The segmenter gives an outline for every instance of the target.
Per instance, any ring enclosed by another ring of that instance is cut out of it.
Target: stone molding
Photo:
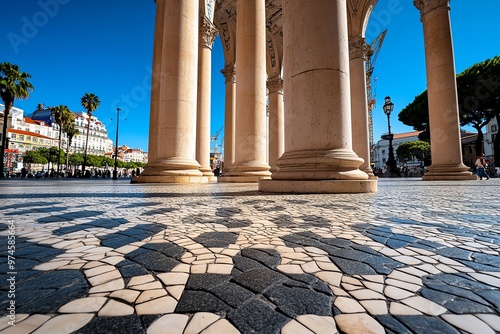
[[[349,41],[349,51],[350,59],[362,58],[366,60],[367,54],[369,47],[366,42],[366,39],[362,37],[358,36]]]
[[[270,94],[276,93],[283,94],[283,79],[280,77],[273,77],[275,78],[268,79],[267,82],[267,87],[269,91]]]
[[[421,19],[430,12],[435,10],[441,7],[445,7],[446,6],[448,10],[450,9],[449,4],[450,0],[414,0],[413,2],[415,7],[421,12]]]
[[[214,41],[218,34],[218,31],[210,20],[206,17],[202,17],[200,18],[199,29],[199,43],[200,45],[211,49]]]
[[[235,83],[236,81],[236,67],[233,65],[228,65],[230,66],[226,66],[221,72],[224,76],[226,80],[225,81],[226,83],[230,82]]]

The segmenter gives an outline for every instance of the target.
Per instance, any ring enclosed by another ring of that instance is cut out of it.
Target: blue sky
[[[155,5],[153,0],[18,0],[2,6],[2,23],[0,27],[0,62],[6,61],[19,65],[22,71],[30,73],[35,90],[27,101],[15,101],[15,106],[24,109],[26,114],[30,115],[39,102],[49,106],[65,104],[73,111],[81,111],[80,98],[87,92],[96,94],[102,102],[95,115],[107,125],[110,138],[116,139],[116,108],[121,107],[119,143],[147,150],[148,140],[150,91]],[[425,63],[422,26],[418,11],[409,0],[380,0],[370,20],[367,30],[367,42],[371,43],[384,29],[388,31],[375,65],[377,106],[373,112],[375,141],[387,130],[387,119],[382,110],[384,96],[390,95],[395,105],[395,111],[391,118],[392,130],[397,133],[413,130],[397,121],[397,113],[426,88]],[[498,17],[500,10],[500,0],[479,0],[473,1],[451,0],[451,15],[457,73],[476,63],[500,54]],[[220,71],[224,65],[220,39],[214,42],[212,70],[212,135],[224,124],[224,79]]]

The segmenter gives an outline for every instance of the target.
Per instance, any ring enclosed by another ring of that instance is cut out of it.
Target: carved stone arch
[[[276,37],[268,31],[266,35],[266,47],[267,72],[268,78],[278,77],[281,76],[282,68],[282,41],[276,41]]]
[[[378,2],[378,0],[347,0],[348,18],[348,30],[350,38],[355,37],[359,37],[364,38],[369,19],[372,12],[374,8]]]
[[[221,39],[225,62],[225,67],[235,65],[236,53],[236,14],[235,3],[230,3],[217,0],[215,4],[214,24],[218,31]]]

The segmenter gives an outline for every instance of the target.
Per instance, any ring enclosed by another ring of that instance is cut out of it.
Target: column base
[[[456,165],[432,165],[428,167],[428,171],[422,176],[422,180],[427,181],[453,180],[476,180],[477,176],[472,174],[465,165],[462,164],[458,166]]]
[[[377,180],[280,180],[264,179],[259,181],[259,191],[274,193],[300,193],[305,194],[309,193],[314,194],[353,193],[373,193],[377,192]]]
[[[229,176],[225,175],[227,176],[223,176],[219,177],[219,182],[228,183],[256,183],[260,181],[258,180],[265,179],[270,179],[270,175],[268,176],[249,175],[237,176],[239,175]]]
[[[136,176],[132,178],[131,182],[132,184],[145,183],[174,183],[181,184],[196,183],[194,184],[217,182],[217,178],[215,177],[210,178],[205,176],[176,176],[154,175],[139,175],[141,176]]]

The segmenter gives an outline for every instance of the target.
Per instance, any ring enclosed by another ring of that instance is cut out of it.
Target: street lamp
[[[120,108],[117,108],[117,117],[116,134],[115,153],[114,161],[114,165],[113,176],[112,178],[113,180],[117,180],[117,165],[118,147],[118,138],[119,124],[119,120]]]
[[[391,132],[390,120],[390,116],[394,108],[394,104],[391,101],[390,95],[385,97],[385,102],[383,106],[383,110],[386,115],[387,115],[388,123],[388,129],[389,151],[389,157],[387,163],[388,168],[391,175],[398,174],[397,171],[396,161],[394,157],[393,144],[392,146],[393,135]]]

